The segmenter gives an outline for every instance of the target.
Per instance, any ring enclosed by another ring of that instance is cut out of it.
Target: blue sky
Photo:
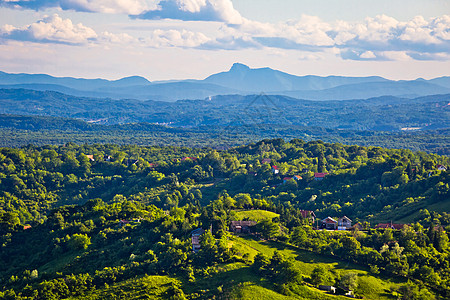
[[[282,0],[27,0],[0,0],[0,70],[15,73],[45,73],[57,76],[118,79],[125,76],[140,75],[152,80],[183,79],[190,78],[201,79],[213,73],[229,69],[235,61],[254,67],[269,67],[297,75],[334,75],[361,76],[378,75],[393,79],[429,78],[450,75],[450,1],[444,0]]]

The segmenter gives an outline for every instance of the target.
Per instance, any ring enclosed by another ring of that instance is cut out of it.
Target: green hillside
[[[450,215],[448,214],[449,172],[444,169],[450,165],[449,157],[410,151],[296,140],[266,140],[218,152],[209,148],[122,146],[111,144],[76,145],[71,142],[62,146],[27,146],[22,148],[0,148],[0,299],[333,299],[342,296],[347,289],[366,299],[447,299],[450,283],[448,276]],[[329,231],[315,229],[321,219],[346,217],[361,224],[361,230]],[[251,235],[236,236],[230,233],[231,220],[252,220],[258,222],[250,229]],[[203,227],[198,253],[192,251],[191,231]],[[334,285],[341,296],[329,295],[317,289],[318,285]],[[375,229],[376,223],[401,223],[397,229]],[[304,210],[313,211],[318,218],[316,221],[304,217]]]
[[[279,214],[270,211],[260,210],[242,210],[240,211],[235,211],[235,214],[234,219],[237,220],[248,220],[261,221],[267,219],[271,220],[272,219],[276,217],[279,217]]]

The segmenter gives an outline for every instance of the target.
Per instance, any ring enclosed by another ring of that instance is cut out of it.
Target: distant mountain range
[[[236,62],[229,71],[214,74],[202,80],[188,80],[161,82],[151,82],[142,77],[134,76],[112,81],[103,79],[86,79],[66,77],[54,77],[43,74],[11,74],[0,71],[0,88],[21,88],[39,91],[55,91],[75,96],[120,99],[174,101],[184,99],[202,99],[219,95],[248,95],[264,93],[275,95],[283,95],[299,99],[312,100],[340,100],[363,99],[384,96],[393,96],[405,98],[413,98],[430,95],[450,93],[450,77],[441,77],[429,80],[421,79],[406,81],[395,81],[376,76],[364,77],[355,77],[333,76],[324,77],[316,76],[297,76],[268,68],[252,69],[245,65]]]
[[[174,102],[155,101],[151,100],[143,101],[130,99],[120,100],[75,96],[53,91],[39,91],[20,89],[0,89],[0,114],[33,115],[60,117],[81,119],[90,123],[111,125],[140,122],[159,124],[167,124],[173,127],[219,126],[256,126],[274,124],[282,125],[313,126],[337,129],[354,130],[399,131],[405,128],[413,128],[427,130],[450,128],[450,94],[419,97],[412,99],[387,96],[362,100],[332,101],[320,101],[302,100],[280,95],[228,95],[216,96],[203,100],[182,100]]]

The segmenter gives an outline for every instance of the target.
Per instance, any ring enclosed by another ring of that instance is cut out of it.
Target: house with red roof
[[[403,228],[406,224],[395,224],[391,222],[389,223],[380,223],[374,227],[376,228],[374,229],[386,229],[391,228],[389,229],[399,230]]]
[[[438,171],[446,171],[447,169],[447,167],[443,165],[437,165],[436,167]]]
[[[248,220],[246,221],[231,221],[230,230],[234,232],[235,233],[251,233],[251,227],[256,225],[258,223],[255,221]]]
[[[323,180],[328,173],[314,173],[314,179],[317,180]]]
[[[297,181],[302,180],[302,177],[298,175],[294,175],[292,178]]]
[[[329,230],[333,230],[337,229],[338,222],[334,219],[330,217],[327,217],[321,221],[322,223],[322,228],[328,229]]]
[[[279,168],[277,166],[273,165],[271,169],[273,173],[274,174],[278,174],[279,172]]]
[[[302,216],[302,218],[306,219],[308,218],[312,220],[314,223],[314,220],[316,217],[315,213],[313,211],[305,210],[300,210],[300,212]]]
[[[198,159],[195,157],[184,157],[180,160],[183,161],[190,160],[195,161]]]
[[[283,179],[283,183],[286,183],[288,181],[294,179],[291,177],[284,177]]]

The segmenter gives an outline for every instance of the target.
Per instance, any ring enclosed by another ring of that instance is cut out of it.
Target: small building
[[[261,163],[261,164],[268,163],[270,164],[271,163],[271,159],[270,158],[266,158],[262,160]]]
[[[322,228],[328,229],[329,230],[333,230],[337,229],[337,226],[338,222],[334,219],[330,217],[327,217],[321,221],[322,223]]]
[[[121,220],[120,219],[119,224],[121,227],[126,225],[130,223],[129,222],[128,220]]]
[[[336,288],[332,286],[323,285],[319,285],[319,289],[322,290],[327,291],[334,294],[336,293]]]
[[[92,162],[95,161],[94,156],[92,155],[86,155],[88,159]]]
[[[184,157],[180,160],[182,161],[191,160],[191,161],[195,161],[198,159],[195,157]]]
[[[355,298],[355,296],[353,292],[354,291],[349,290],[351,291],[346,291],[345,293],[345,297],[346,296],[350,298]]]
[[[446,171],[447,169],[447,167],[443,165],[437,165],[436,167],[438,171]]]
[[[136,165],[138,162],[138,160],[134,159],[127,159],[126,162],[127,166],[134,165]]]
[[[374,227],[376,228],[374,229],[389,229],[400,230],[406,225],[404,224],[395,224],[391,222],[389,223],[380,223]]]
[[[352,220],[345,216],[344,216],[338,219],[338,230],[346,230],[350,229],[352,225],[351,224]]]
[[[359,223],[354,224],[351,228],[351,230],[363,230],[364,228],[362,224],[358,222]]]
[[[251,227],[256,225],[257,222],[255,221],[231,221],[231,223],[230,230],[235,233],[251,233]]]
[[[294,175],[292,178],[297,181],[302,180],[302,177],[298,175]]]
[[[307,219],[307,218],[311,220],[313,223],[316,217],[315,213],[313,211],[305,210],[300,210],[300,212],[302,216],[302,218]]]
[[[273,165],[271,169],[273,173],[274,174],[278,174],[279,172],[279,168],[277,166]]]
[[[284,177],[283,179],[283,183],[286,183],[288,181],[294,179],[291,177]]]
[[[323,180],[328,173],[314,173],[314,180]]]
[[[201,228],[197,228],[199,229],[196,229],[191,232],[191,236],[192,248],[193,252],[196,253],[200,250],[201,247],[200,242],[200,237],[205,231],[205,230]]]
[[[107,162],[111,162],[112,158],[112,157],[108,155],[104,155],[104,161]]]
[[[27,230],[32,228],[32,226],[30,225],[24,225],[23,228],[23,230]]]

